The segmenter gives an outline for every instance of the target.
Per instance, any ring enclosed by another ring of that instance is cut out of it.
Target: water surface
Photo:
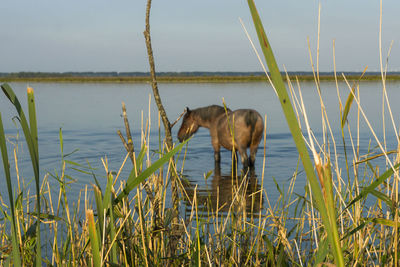
[[[134,144],[139,147],[141,124],[151,123],[151,150],[158,150],[158,119],[156,107],[151,96],[151,87],[147,84],[102,84],[62,83],[32,83],[35,93],[38,120],[41,178],[48,172],[61,172],[61,156],[59,140],[59,129],[62,128],[64,143],[64,154],[80,149],[67,158],[85,165],[88,163],[97,169],[95,172],[101,184],[105,184],[104,169],[100,159],[106,157],[111,170],[118,171],[126,154],[122,144],[116,132],[119,129],[124,131],[123,120],[121,116],[121,102],[125,101],[134,137]],[[263,144],[261,143],[257,156],[254,176],[251,182],[258,189],[264,176],[263,186],[270,198],[274,199],[279,195],[274,180],[285,189],[297,168],[298,156],[278,100],[272,88],[264,83],[203,84],[159,84],[159,90],[165,107],[171,122],[176,119],[186,106],[193,108],[225,102],[230,109],[247,108],[257,109],[262,116],[267,116],[267,130],[265,168],[263,175]],[[227,195],[232,184],[232,180],[228,179],[231,167],[231,152],[223,150],[221,156],[222,160],[220,172],[216,174],[214,168],[213,154],[208,129],[200,129],[189,143],[184,170],[185,176],[192,186],[197,185],[200,192],[216,194],[216,187],[220,187],[219,195]],[[360,84],[360,92],[363,108],[379,138],[382,138],[382,86],[380,82],[366,82]],[[320,141],[322,141],[321,107],[314,82],[302,82],[301,89],[311,127]],[[342,146],[340,135],[340,118],[337,92],[335,82],[323,82],[321,86],[322,95],[339,150]],[[0,96],[0,110],[6,130],[12,141],[15,134],[23,135],[11,119],[16,113],[5,97]],[[93,177],[70,169],[67,173],[77,181],[70,186],[70,197],[75,199],[82,188],[95,182]],[[22,142],[19,148],[21,176],[28,182],[33,178],[26,146]],[[387,88],[396,126],[400,107],[395,101],[400,98],[400,83],[388,83]],[[361,119],[360,130],[361,145],[365,151],[371,139],[373,147],[376,144],[365,122]],[[25,108],[27,83],[10,83]],[[386,120],[386,133],[388,137],[388,150],[396,148],[397,143],[390,120]],[[295,191],[300,194],[304,193],[305,177],[300,166]],[[356,135],[356,126],[357,110],[354,104],[349,116],[354,138]],[[348,86],[342,83],[339,85],[343,106],[349,93]],[[125,180],[130,171],[129,163],[123,170],[121,178]],[[53,190],[58,188],[56,180],[49,177]],[[206,181],[203,177],[210,171],[214,172]],[[180,123],[173,128],[174,140]],[[3,185],[0,192],[3,197],[7,194]],[[5,184],[2,170],[0,183]],[[10,152],[13,147],[9,144]]]

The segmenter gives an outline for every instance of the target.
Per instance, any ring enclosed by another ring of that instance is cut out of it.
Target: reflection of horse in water
[[[220,146],[232,151],[234,149],[239,152],[243,168],[252,167],[254,166],[258,146],[262,137],[264,126],[262,118],[257,111],[250,109],[241,109],[233,111],[217,105],[214,105],[192,110],[187,109],[180,128],[178,132],[178,139],[182,142],[191,136],[197,131],[199,127],[204,127],[210,129],[211,140],[214,151],[215,162],[220,164]],[[250,148],[250,159],[247,155],[247,148]]]
[[[233,177],[230,175],[221,175],[219,164],[215,165],[214,175],[211,180],[211,189],[209,186],[197,188],[196,196],[200,211],[202,209],[207,210],[206,207],[210,207],[213,212],[219,211],[220,212],[228,212],[232,205],[242,205],[244,200],[246,211],[249,215],[260,212],[263,204],[262,193],[261,187],[255,174],[254,171],[248,172],[248,175],[244,177]],[[184,183],[184,187],[190,200],[193,201],[195,188],[193,184],[189,183]]]

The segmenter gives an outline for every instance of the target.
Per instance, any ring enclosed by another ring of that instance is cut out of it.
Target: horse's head
[[[181,127],[180,128],[178,132],[178,138],[180,142],[182,142],[186,140],[190,137],[198,130],[199,126],[198,122],[197,122],[193,113],[189,108],[186,108],[186,113],[183,118]]]

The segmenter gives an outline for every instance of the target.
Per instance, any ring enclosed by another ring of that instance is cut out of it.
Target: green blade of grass
[[[347,209],[355,203],[360,200],[364,198],[369,194],[373,192],[373,190],[381,184],[387,179],[391,176],[392,176],[394,172],[392,168],[390,168],[386,171],[379,177],[374,181],[367,187],[362,190],[347,206],[345,209]],[[399,169],[400,163],[396,164],[394,167],[395,170]],[[386,202],[386,199],[382,199],[382,200]]]
[[[280,72],[260,18],[254,2],[254,0],[248,0],[249,7],[257,33],[260,44],[271,75],[272,82],[276,90],[285,116],[290,130],[300,156],[309,182],[311,186],[313,196],[316,202],[319,213],[320,212],[324,226],[328,236],[329,242],[333,248],[335,261],[338,266],[344,266],[344,260],[338,233],[331,224],[327,210],[324,204],[325,202],[314,170],[313,165],[303,138],[303,136],[287,92]]]
[[[376,190],[372,190],[371,193],[373,195],[385,203],[386,203],[387,206],[390,207],[391,211],[394,212],[395,207],[394,203],[395,204],[393,200],[392,202],[392,199],[384,193]]]
[[[354,99],[354,88],[352,88],[353,92],[349,93],[349,95],[346,101],[345,106],[342,117],[341,122],[341,124],[342,130],[344,126],[346,121],[347,121],[348,114],[350,110],[350,108]]]
[[[103,215],[106,216],[108,213],[110,220],[108,223],[108,228],[106,225],[106,229],[109,230],[110,240],[113,240],[116,234],[116,232],[114,222],[114,213],[112,204],[113,192],[112,194],[113,187],[113,183],[114,179],[111,173],[110,172],[108,173],[106,189],[104,194],[103,203],[103,207],[107,213]],[[116,245],[115,241],[112,245],[111,252],[111,262],[113,263],[117,263],[117,254]]]
[[[323,265],[324,264],[320,264],[324,262],[329,252],[328,240],[327,239],[323,239],[325,240],[320,241],[318,249],[316,254],[315,255],[315,259],[314,266],[319,266],[319,264]]]
[[[24,112],[18,99],[12,89],[8,84],[2,84],[1,87],[4,93],[16,109],[19,117],[19,121],[24,133],[25,138],[29,151],[33,168],[35,178],[36,194],[36,204],[38,216],[37,220],[40,221],[40,189],[39,166],[38,149],[37,138],[35,142],[33,137],[28,123]],[[36,249],[36,265],[41,267],[41,251],[40,228],[40,223],[37,224]],[[32,98],[33,90],[28,90],[28,102],[32,101],[32,104],[28,104],[30,107],[29,111],[30,113],[30,117],[33,121],[30,123],[37,125],[35,118],[36,118],[36,115],[33,115],[35,107],[34,103],[34,99]],[[37,131],[36,126],[31,126],[35,132],[32,134],[37,137]]]
[[[139,175],[137,177],[135,174],[135,169],[132,170],[127,180],[127,183],[123,190],[117,197],[115,200],[115,204],[119,203],[124,197],[128,196],[131,190],[132,190],[151,175],[153,173],[161,167],[172,158],[172,156],[182,149],[182,147],[191,139],[188,139],[175,147],[175,148],[170,151],[146,169]]]
[[[345,123],[346,123],[349,112],[354,99],[354,94],[356,86],[360,81],[364,75],[367,69],[367,67],[366,67],[356,83],[352,86],[351,91],[346,101],[345,106],[341,120],[341,127],[343,130]]]
[[[99,237],[98,237],[96,228],[94,220],[93,210],[87,210],[86,212],[87,222],[88,220],[89,235],[92,252],[92,257],[93,263],[92,261],[93,266],[101,266],[101,260],[99,248]]]
[[[4,93],[10,101],[15,107],[17,111],[19,117],[19,121],[24,133],[27,144],[29,151],[35,176],[39,177],[39,162],[37,157],[36,150],[27,120],[24,112],[18,99],[12,89],[8,84],[3,84],[1,87]]]
[[[40,219],[41,217],[40,198],[39,163],[38,137],[37,128],[36,112],[35,105],[34,92],[32,88],[28,87],[27,91],[28,109],[30,129],[31,136],[33,145],[34,153],[36,156],[37,171],[37,175],[35,175],[35,180],[37,203],[37,212],[38,216],[37,219],[39,223],[37,225],[37,232],[36,237],[37,241],[36,266],[40,266],[42,261],[41,256],[41,251],[40,228]]]
[[[104,194],[103,203],[103,208],[107,210],[111,207],[111,199],[112,189],[113,181],[113,177],[111,173],[108,173],[106,189]]]
[[[7,150],[6,144],[5,133],[2,122],[1,113],[0,114],[0,147],[1,151],[4,170],[7,187],[9,198],[11,212],[12,234],[12,247],[13,247],[12,251],[14,262],[12,263],[16,266],[21,266],[19,247],[17,242],[18,238],[17,239],[16,221],[17,219],[15,215],[15,210],[13,197],[12,184],[10,172],[10,167]]]
[[[35,148],[35,152],[38,160],[39,159],[38,144],[38,138],[37,121],[36,116],[35,101],[33,88],[29,87],[28,87],[27,91],[28,107],[29,120],[30,126],[30,130],[32,138],[33,143]]]
[[[110,194],[109,214],[110,218],[110,240],[114,240],[116,236],[116,232],[114,218],[115,218],[113,206],[111,205],[113,202],[113,194]],[[111,264],[116,264],[118,263],[117,252],[117,243],[115,242],[114,241],[111,245]]]
[[[102,192],[100,188],[98,186],[94,185],[93,184],[94,192],[95,201],[96,203],[98,223],[99,222],[100,233],[103,233],[104,214],[104,209]]]
[[[342,238],[342,240],[344,240],[349,237],[353,235],[364,228],[366,225],[370,223],[382,225],[390,227],[399,227],[399,221],[397,225],[396,222],[392,220],[383,218],[362,218],[361,223],[357,226],[352,229],[352,230],[347,232]]]

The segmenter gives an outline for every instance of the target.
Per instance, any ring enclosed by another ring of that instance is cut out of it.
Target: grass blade
[[[349,95],[346,101],[345,106],[343,113],[343,115],[341,120],[341,124],[342,130],[347,120],[347,117],[350,110],[350,108],[354,99],[354,93],[355,88],[353,86],[352,90],[353,92],[349,93]]]
[[[346,123],[349,112],[354,99],[354,94],[356,86],[360,81],[364,75],[367,69],[367,67],[366,67],[356,83],[355,82],[351,89],[352,92],[350,92],[348,98],[347,98],[345,106],[341,120],[341,127],[343,130],[345,123]]]
[[[98,186],[94,185],[93,185],[95,201],[96,203],[97,212],[97,216],[99,223],[100,234],[101,233],[103,233],[104,214],[104,209],[102,192],[100,188]]]
[[[92,257],[93,263],[92,261],[93,266],[102,266],[101,264],[101,260],[99,246],[99,238],[97,234],[96,226],[95,226],[93,210],[88,210],[86,211],[86,215],[89,231],[89,235],[92,252]]]
[[[2,122],[1,113],[0,114],[0,146],[2,157],[5,176],[9,198],[10,206],[11,210],[12,236],[12,251],[14,262],[12,263],[16,266],[21,266],[19,247],[17,242],[18,238],[17,239],[16,221],[17,219],[15,215],[15,211],[13,195],[11,178],[10,171],[10,167],[7,150],[6,144],[5,133]]]
[[[115,204],[121,201],[124,197],[128,196],[129,192],[132,190],[147,178],[153,173],[161,167],[172,158],[172,156],[176,154],[190,139],[188,139],[175,147],[175,148],[167,153],[162,157],[146,169],[139,175],[136,177],[134,168],[131,172],[127,180],[127,183],[125,187],[121,193],[119,194],[115,200]]]
[[[331,225],[327,210],[324,204],[325,202],[316,176],[314,170],[313,165],[303,138],[303,136],[300,128],[284,83],[273,53],[257,10],[255,5],[254,0],[248,0],[249,7],[257,33],[260,44],[271,75],[272,82],[276,90],[285,116],[290,130],[303,164],[307,177],[312,189],[312,193],[317,205],[318,211],[320,212],[328,237],[330,243],[334,251],[334,255],[335,261],[338,266],[344,266],[344,260],[338,233],[332,225]]]
[[[359,195],[358,195],[349,203],[345,209],[347,209],[351,206],[356,202],[362,199],[368,195],[370,192],[371,194],[373,190],[381,184],[392,175],[393,175],[394,172],[392,168],[390,168],[386,171],[379,177],[367,187],[362,190]],[[398,169],[400,165],[400,163],[399,163],[394,166],[394,169]]]
[[[39,169],[39,161],[38,138],[37,123],[36,114],[34,94],[33,88],[29,87],[27,89],[28,109],[30,129],[31,136],[35,155],[36,155],[37,175],[35,173],[35,181],[37,197],[37,205],[38,209],[37,211],[38,215],[37,234],[36,236],[37,240],[37,247],[36,262],[37,266],[41,265],[41,251],[40,228],[40,220],[41,216],[40,199],[40,192]]]
[[[32,139],[35,148],[35,152],[38,160],[39,159],[38,144],[38,138],[37,121],[36,116],[35,101],[33,88],[29,87],[27,89],[28,109],[30,128]]]
[[[35,178],[36,194],[36,202],[38,216],[37,219],[40,222],[40,215],[41,210],[40,205],[40,188],[39,167],[38,148],[37,143],[32,136],[32,134],[24,112],[18,99],[12,89],[8,84],[3,84],[1,87],[4,93],[10,101],[15,107],[17,111],[19,117],[19,121],[24,133],[25,138],[29,151],[30,155]],[[41,267],[41,251],[40,228],[40,223],[39,223],[37,224],[36,249],[36,265]],[[34,99],[32,98],[33,90],[28,90],[28,98],[29,102],[32,101],[32,104],[28,104],[30,107],[30,116],[34,121],[30,122],[33,124],[36,124],[36,115],[33,114],[35,109],[34,104]],[[37,130],[36,126],[31,126],[34,131],[33,135],[37,137]]]

